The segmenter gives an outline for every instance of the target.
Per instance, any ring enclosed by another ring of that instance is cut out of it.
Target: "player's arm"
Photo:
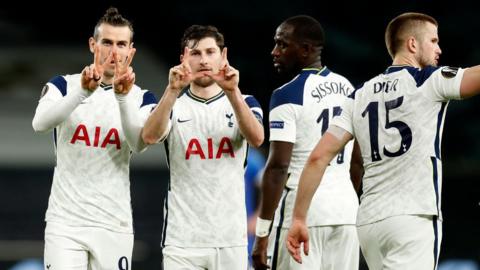
[[[335,157],[353,136],[343,129],[336,126],[331,125],[314,149],[310,155],[303,170],[300,178],[293,214],[292,224],[287,237],[287,247],[290,253],[297,262],[301,263],[301,255],[300,253],[301,243],[304,243],[304,251],[307,256],[309,250],[308,231],[306,224],[307,212],[315,192],[321,182],[324,173],[331,160]]]
[[[360,193],[361,189],[362,180],[364,172],[363,161],[361,154],[360,148],[358,143],[356,139],[354,142],[350,166],[350,172],[351,180],[355,190],[358,194]]]
[[[229,64],[227,57],[227,48],[225,47],[222,51],[221,56],[222,58],[220,68],[218,74],[209,74],[210,77],[223,89],[233,108],[239,127],[241,133],[246,139],[251,146],[258,147],[264,142],[264,129],[260,119],[256,117],[245,100],[238,86],[239,80],[239,71],[231,66]]]
[[[293,143],[289,142],[275,141],[271,141],[267,163],[264,172],[262,182],[261,193],[262,195],[260,205],[259,218],[257,222],[256,238],[252,254],[253,264],[255,269],[267,269],[267,258],[268,236],[273,218],[287,180],[287,175],[293,147]]]
[[[81,102],[91,95],[92,92],[84,89],[83,90],[79,83],[77,88],[73,87],[69,88],[69,92],[66,91],[66,82],[64,78],[60,76],[58,76],[45,85],[42,92],[42,96],[37,107],[32,123],[32,126],[35,132],[46,132],[51,130],[67,119],[69,116]]]
[[[264,130],[263,126],[261,122],[261,115],[258,119],[254,113],[245,100],[241,93],[240,89],[238,87],[233,91],[224,91],[231,104],[233,108],[239,127],[241,133],[246,139],[249,144],[254,147],[259,147],[263,143],[264,139]],[[247,99],[252,98],[254,97],[247,97]],[[260,108],[258,104],[258,108]]]
[[[146,149],[146,145],[141,136],[143,127],[147,119],[157,102],[155,96],[150,91],[143,91],[142,105],[140,104],[134,99],[132,95],[125,95],[116,93],[115,96],[119,105],[122,129],[128,144],[131,150],[137,153],[139,153]]]
[[[193,75],[189,64],[190,50],[185,46],[184,52],[181,56],[181,64],[171,68],[169,72],[169,82],[160,101],[152,113],[148,118],[142,131],[142,139],[147,144],[154,144],[166,137],[170,128],[170,115],[176,100],[183,88],[187,86],[197,75]]]
[[[465,69],[461,83],[460,90],[460,94],[461,98],[468,98],[479,94],[480,92],[480,65],[479,65]]]

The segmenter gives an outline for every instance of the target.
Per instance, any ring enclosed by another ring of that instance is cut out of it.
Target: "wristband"
[[[265,237],[269,235],[270,228],[272,223],[272,220],[266,220],[259,217],[257,217],[256,228],[256,236],[261,237]]]

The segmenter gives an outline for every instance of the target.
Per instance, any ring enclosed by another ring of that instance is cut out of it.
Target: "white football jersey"
[[[327,129],[332,119],[340,114],[344,102],[354,89],[348,80],[324,67],[323,69],[305,69],[291,81],[273,92],[271,99],[269,119],[270,123],[270,141],[281,141],[293,143],[292,155],[288,171],[289,176],[286,185],[289,190],[285,199],[285,208],[283,222],[283,227],[288,228],[291,223],[291,217],[295,200],[297,187],[302,170],[311,152]],[[322,183],[317,190],[314,196],[308,212],[307,225],[312,226],[347,224],[355,224],[358,200],[350,179],[349,171],[353,142],[349,142],[343,151],[332,160],[325,173]],[[276,219],[283,215],[278,206]]]
[[[64,121],[54,128],[53,132],[56,157],[56,164],[46,217],[46,222],[55,222],[73,226],[85,226],[102,227],[113,231],[133,233],[130,194],[129,167],[131,152],[122,129],[118,103],[111,85],[98,88],[87,98],[82,101]],[[80,74],[58,76],[49,81],[45,87],[37,109],[37,113],[66,97],[82,90],[80,84]],[[150,91],[142,90],[136,84],[127,96],[133,99],[144,122],[157,102],[154,96]]]
[[[244,185],[244,175],[246,162],[247,142],[240,132],[237,120],[230,102],[223,92],[207,100],[197,97],[188,88],[176,101],[173,108],[169,124],[170,128],[165,143],[170,172],[169,189],[165,204],[165,214],[162,245],[169,245],[181,247],[222,247],[247,246],[246,211]],[[257,118],[261,121],[263,115],[260,105],[253,96],[243,96],[246,102]]]
[[[353,93],[345,104],[342,114],[331,123],[352,133],[358,141],[361,149],[365,171],[363,179],[363,193],[358,215],[357,225],[369,224],[395,215],[435,215],[441,217],[440,205],[442,168],[441,153],[441,143],[445,112],[449,99],[460,99],[460,85],[463,74],[463,69],[446,67],[438,68],[429,66],[423,69],[406,66],[391,66],[385,72],[368,81]]]

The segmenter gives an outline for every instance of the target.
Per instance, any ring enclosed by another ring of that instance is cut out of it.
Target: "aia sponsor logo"
[[[231,140],[227,137],[223,137],[218,144],[218,148],[215,146],[212,138],[207,138],[207,146],[201,144],[199,138],[192,138],[189,142],[186,151],[185,155],[185,159],[188,160],[196,154],[200,159],[219,159],[223,157],[228,157],[235,158],[235,154],[233,148]]]
[[[87,128],[84,124],[79,124],[74,133],[70,142],[72,144],[83,142],[87,146],[106,148],[108,144],[115,145],[116,149],[121,149],[121,146],[118,131],[116,128],[111,128],[104,137],[101,137],[101,127],[96,126],[94,134],[92,134],[93,137],[88,133]],[[92,142],[93,139],[93,144]]]

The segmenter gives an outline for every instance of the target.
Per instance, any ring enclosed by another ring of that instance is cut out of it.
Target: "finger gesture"
[[[103,76],[104,71],[106,67],[113,57],[112,53],[110,53],[106,60],[101,64],[100,48],[97,44],[94,49],[94,63],[84,68],[81,74],[81,84],[82,88],[91,91],[93,91],[98,88],[99,85]]]
[[[239,71],[234,68],[230,66],[227,57],[227,48],[225,47],[222,51],[221,58],[222,56],[219,72],[216,74],[212,74],[211,76],[214,81],[225,91],[233,91],[238,88],[239,78]]]
[[[120,61],[117,51],[113,51],[113,58],[115,65],[115,70],[114,77],[113,86],[115,93],[120,94],[128,94],[132,87],[135,81],[135,74],[132,67],[129,65],[131,64],[136,51],[136,48],[130,48],[127,57],[124,61]]]
[[[294,259],[296,261],[301,264],[302,263],[301,254],[301,245],[303,242],[303,248],[304,254],[308,256],[309,250],[309,241],[308,230],[305,222],[294,220],[288,232],[286,245],[289,252]]]
[[[187,46],[184,49],[182,60],[180,65],[175,66],[170,69],[169,74],[169,84],[168,88],[179,92],[188,85],[198,76],[203,75],[198,73],[196,77],[193,74],[189,63],[190,55],[190,50]]]

